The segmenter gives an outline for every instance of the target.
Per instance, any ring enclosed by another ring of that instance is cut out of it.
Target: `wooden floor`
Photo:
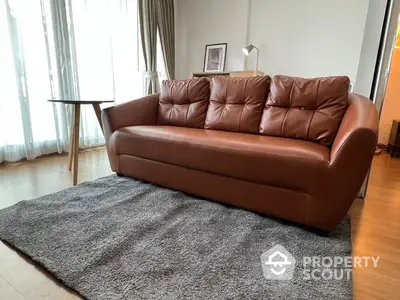
[[[392,159],[385,153],[374,158],[367,198],[363,200],[357,199],[351,210],[353,234],[353,255],[363,256],[368,255],[381,256],[377,269],[372,268],[354,269],[353,276],[354,299],[400,299],[400,159]],[[29,199],[70,187],[72,182],[72,173],[67,171],[67,156],[56,155],[37,159],[33,161],[19,163],[0,167],[0,209],[22,200]],[[80,298],[66,289],[28,261],[0,242],[0,300],[71,300]],[[80,152],[80,165],[79,182],[91,180],[111,174],[104,148]]]

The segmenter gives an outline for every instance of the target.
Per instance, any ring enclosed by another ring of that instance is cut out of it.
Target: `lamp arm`
[[[258,69],[259,53],[259,48],[255,46],[253,47],[257,50],[256,61],[256,65],[255,76],[258,76]]]

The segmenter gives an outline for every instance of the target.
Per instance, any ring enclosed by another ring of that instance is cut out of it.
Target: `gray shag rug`
[[[60,281],[87,299],[121,300],[126,299],[290,299],[352,299],[352,280],[304,280],[301,261],[303,256],[351,256],[350,223],[348,217],[328,236],[324,237],[300,227],[254,213],[198,198],[130,178],[117,177],[113,175],[44,196],[35,200],[23,201],[0,211],[0,238],[26,255],[46,269]],[[267,280],[264,276],[260,256],[276,244],[282,244],[300,263],[296,265],[293,279],[288,281]]]

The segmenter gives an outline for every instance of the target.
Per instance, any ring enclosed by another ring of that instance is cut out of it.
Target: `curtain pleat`
[[[11,42],[13,56],[14,62],[16,79],[18,90],[19,101],[23,132],[24,132],[24,144],[25,156],[29,159],[33,159],[37,156],[35,156],[31,118],[29,103],[29,93],[27,85],[27,81],[23,45],[20,35],[20,28],[17,20],[11,8],[9,0],[5,1],[7,13]]]
[[[138,12],[140,24],[140,31],[141,35],[142,49],[144,58],[145,68],[146,88],[147,96],[151,94],[156,93],[157,89],[158,76],[157,71],[157,4],[157,0],[138,0]]]
[[[55,1],[51,1],[50,4],[53,28],[53,37],[55,45],[56,59],[56,68],[58,76],[59,99],[80,99],[78,83],[79,84],[76,59],[73,55],[70,43],[74,43],[74,35],[72,30],[68,26],[72,20],[68,19],[67,10],[68,6],[66,0],[59,0]],[[72,123],[73,107],[69,105],[58,103],[61,113],[61,129],[65,138],[63,140],[63,149],[67,150],[69,146]]]
[[[166,70],[169,79],[175,79],[175,39],[174,0],[157,0],[157,4],[158,8],[157,10],[158,20],[158,29],[160,38],[160,42],[163,54]]]
[[[42,21],[43,31],[45,42],[46,52],[47,56],[48,72],[48,77],[50,85],[50,91],[51,99],[56,99],[56,96],[54,87],[54,83],[53,68],[51,60],[51,53],[49,36],[49,32],[47,18],[45,5],[44,0],[40,0],[41,7]],[[52,103],[53,113],[53,118],[55,126],[56,136],[57,149],[58,153],[63,153],[63,146],[61,142],[62,140],[60,133],[60,123],[59,121],[60,117],[57,110],[57,103]]]

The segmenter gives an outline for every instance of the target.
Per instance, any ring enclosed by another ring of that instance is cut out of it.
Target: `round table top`
[[[108,103],[112,103],[115,101],[113,100],[78,100],[56,99],[50,99],[49,102],[55,102],[67,104],[95,104]]]

